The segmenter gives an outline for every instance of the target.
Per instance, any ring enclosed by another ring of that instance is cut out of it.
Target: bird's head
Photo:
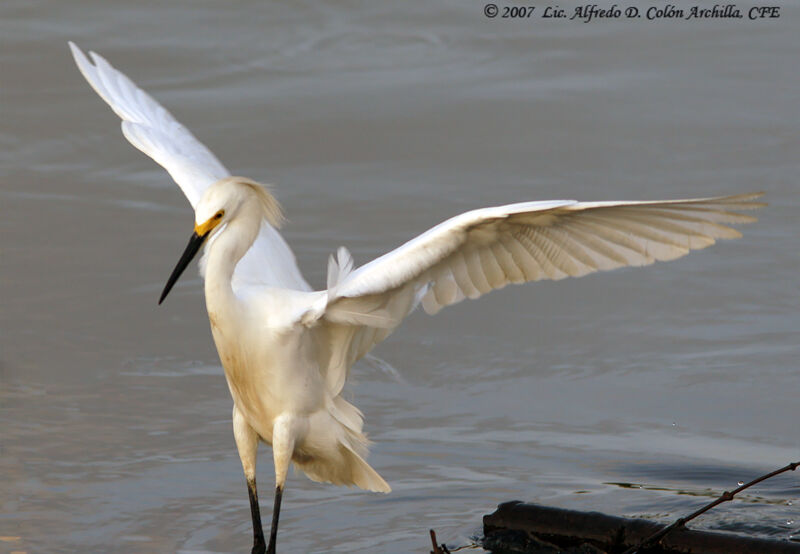
[[[227,177],[216,182],[207,188],[195,208],[195,231],[198,235],[210,237],[215,230],[223,228],[225,224],[236,218],[245,211],[249,210],[257,217],[265,219],[275,227],[280,227],[283,221],[281,208],[277,201],[265,186],[245,177]]]
[[[281,225],[283,218],[280,206],[277,201],[264,186],[252,180],[242,177],[227,177],[216,182],[206,189],[195,208],[195,222],[194,231],[184,252],[167,282],[159,300],[160,305],[180,276],[206,241],[218,232],[222,231],[227,224],[247,213],[258,221],[265,220],[276,228]]]

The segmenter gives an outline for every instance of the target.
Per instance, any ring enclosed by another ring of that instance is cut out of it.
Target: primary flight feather
[[[528,202],[474,210],[449,219],[394,250],[356,269],[349,251],[342,248],[329,260],[327,290],[313,291],[299,271],[292,252],[277,230],[282,220],[280,206],[268,190],[251,179],[232,176],[216,157],[161,105],[93,51],[90,60],[71,42],[72,54],[83,76],[122,120],[122,132],[132,144],[164,167],[178,184],[196,212],[193,236],[161,295],[162,301],[199,249],[205,250],[201,266],[211,329],[234,402],[233,419],[234,435],[248,486],[254,530],[253,552],[274,552],[283,489],[290,461],[315,480],[389,493],[389,485],[366,462],[367,444],[361,412],[340,395],[351,366],[391,333],[418,304],[431,315],[450,305],[514,283],[581,276],[598,271],[675,259],[723,240],[741,236],[730,224],[752,223],[756,218],[738,212],[759,207],[758,193],[723,197],[645,202],[579,202],[572,200]],[[271,443],[277,479],[269,546],[263,537],[255,479],[257,442]]]

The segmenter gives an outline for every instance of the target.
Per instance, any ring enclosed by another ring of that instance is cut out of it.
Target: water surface
[[[273,184],[290,220],[284,231],[312,285],[323,286],[328,253],[345,244],[362,264],[453,214],[483,205],[551,198],[591,200],[676,198],[766,190],[770,205],[743,237],[668,264],[506,289],[430,316],[417,313],[374,353],[397,369],[402,379],[363,363],[356,366],[348,393],[364,412],[373,447],[370,462],[395,489],[388,497],[313,483],[301,475],[290,476],[281,521],[281,548],[293,552],[427,552],[431,526],[447,544],[468,544],[497,502],[519,499],[568,508],[671,521],[742,482],[799,458],[797,331],[800,326],[797,284],[798,136],[798,15],[787,5],[780,20],[765,22],[517,22],[485,19],[482,4],[409,2],[367,6],[352,2],[225,4],[208,0],[116,5],[96,0],[4,2],[0,9],[1,181],[0,370],[2,435],[1,548],[33,552],[248,552],[251,538],[247,495],[230,427],[231,402],[210,336],[199,278],[190,270],[162,308],[155,302],[193,224],[187,202],[165,172],[125,143],[115,117],[82,80],[69,55],[66,40],[100,52],[159,99],[234,171]],[[800,481],[793,473],[767,482],[697,521],[697,527],[784,539],[799,532]],[[259,482],[272,482],[271,451],[261,449]],[[264,486],[265,523],[272,502]]]

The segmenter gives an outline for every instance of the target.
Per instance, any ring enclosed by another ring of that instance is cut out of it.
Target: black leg
[[[276,554],[276,541],[282,494],[282,487],[276,487],[273,510],[269,544],[267,551],[267,554]]]
[[[252,522],[253,526],[254,540],[253,546],[251,554],[265,554],[265,542],[261,522],[260,512],[257,493],[255,479],[251,480],[247,480],[248,491],[251,509]]]

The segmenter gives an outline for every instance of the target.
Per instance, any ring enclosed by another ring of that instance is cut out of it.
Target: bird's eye
[[[218,220],[219,219],[223,217],[224,211],[220,211],[215,214],[214,218]]]

